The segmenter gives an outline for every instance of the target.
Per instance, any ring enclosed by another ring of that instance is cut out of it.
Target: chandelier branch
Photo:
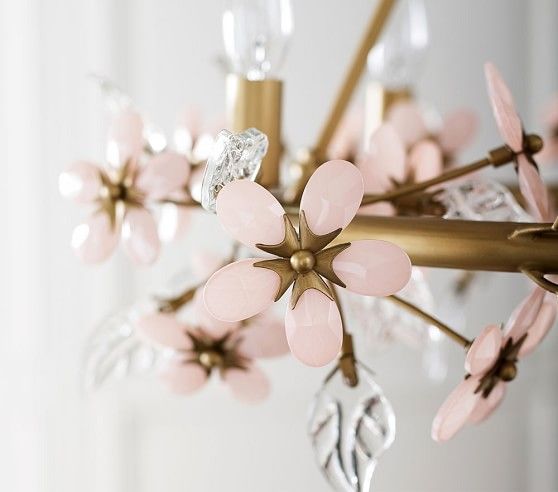
[[[438,329],[452,340],[461,346],[466,349],[472,344],[472,342],[436,318],[427,313],[415,305],[395,295],[387,296],[387,299],[396,304],[403,309],[413,315],[419,318]]]

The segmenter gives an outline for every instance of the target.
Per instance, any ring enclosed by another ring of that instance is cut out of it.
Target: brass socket
[[[253,81],[235,74],[229,74],[226,81],[227,117],[230,129],[235,132],[243,131],[251,127],[256,128],[267,135],[269,144],[267,153],[262,162],[261,171],[256,181],[266,188],[273,188],[279,186],[279,168],[282,151],[281,136],[282,91],[283,83],[279,80],[261,80]]]
[[[378,128],[385,119],[388,111],[394,104],[400,102],[412,100],[412,91],[408,88],[404,88],[393,90],[388,89],[377,82],[370,82],[366,89],[366,110],[364,142],[367,146],[369,136]]]

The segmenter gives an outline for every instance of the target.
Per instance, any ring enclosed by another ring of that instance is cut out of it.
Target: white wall
[[[73,158],[102,158],[103,117],[99,95],[85,76],[90,72],[103,72],[125,86],[152,118],[170,130],[178,111],[194,102],[213,115],[221,114],[224,95],[222,76],[212,60],[221,53],[220,2],[184,0],[1,0],[0,7],[0,132],[8,181],[2,180],[1,202],[7,227],[2,242],[1,377],[3,388],[0,481],[3,490],[66,492],[245,491],[294,492],[327,489],[315,466],[305,434],[306,408],[325,371],[308,369],[288,359],[266,365],[275,385],[272,398],[259,408],[245,408],[215,386],[188,400],[168,395],[153,381],[138,381],[113,386],[94,396],[85,396],[78,387],[82,348],[92,327],[106,313],[159,284],[185,262],[192,245],[187,242],[165,251],[160,263],[148,271],[133,272],[121,256],[98,268],[83,267],[74,259],[67,245],[71,229],[82,213],[57,197],[56,176]],[[461,375],[462,353],[451,346],[451,368],[449,380],[439,386],[426,382],[420,372],[418,355],[400,348],[369,362],[398,414],[398,437],[376,471],[376,489],[388,491],[557,491],[558,477],[554,467],[558,454],[556,364],[552,356],[557,344],[555,333],[537,356],[525,363],[499,415],[482,427],[468,431],[453,442],[441,447],[430,442],[429,427],[435,409]],[[558,9],[555,0],[472,0],[468,2],[428,0],[433,46],[419,86],[420,95],[443,110],[465,103],[481,113],[482,131],[468,157],[473,157],[499,142],[485,97],[482,63],[491,58],[501,67],[527,120],[534,123],[540,103],[558,84],[557,37]],[[287,82],[285,118],[287,139],[297,146],[308,143],[315,135],[374,2],[362,0],[295,0],[296,32],[284,71]],[[482,285],[468,309],[471,334],[485,323],[503,319],[527,288],[515,275],[497,275]]]

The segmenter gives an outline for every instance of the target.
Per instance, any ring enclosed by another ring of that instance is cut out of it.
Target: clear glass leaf
[[[311,410],[308,429],[317,462],[327,480],[334,489],[343,492],[368,492],[377,462],[382,455],[391,445],[395,437],[395,416],[391,405],[384,395],[382,390],[375,382],[370,371],[358,364],[359,384],[353,389],[344,384],[340,370],[336,372],[323,386],[314,399]]]

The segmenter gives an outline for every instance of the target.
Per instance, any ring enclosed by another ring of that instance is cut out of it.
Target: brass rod
[[[448,220],[437,218],[421,218],[357,216],[336,239],[333,243],[341,243],[364,239],[377,239],[389,241],[398,245],[406,251],[414,265],[454,269],[507,272],[519,272],[526,269],[548,273],[558,273],[558,239],[556,234],[551,232],[540,234],[519,234],[523,230],[545,227],[548,231],[552,224]]]
[[[464,348],[468,348],[472,342],[436,318],[427,313],[415,305],[395,295],[386,297],[388,299],[396,304],[403,309],[433,326],[434,326],[453,341],[460,345]]]
[[[383,201],[389,201],[407,195],[428,189],[432,186],[440,184],[474,172],[488,166],[492,165],[491,161],[487,158],[462,166],[449,170],[435,177],[428,180],[398,187],[394,189],[378,195],[365,195],[362,201],[362,205],[367,205]]]
[[[327,149],[341,119],[360,79],[365,66],[368,54],[376,42],[382,32],[391,11],[395,4],[395,0],[380,0],[369,23],[355,55],[343,81],[333,105],[326,119],[313,150],[314,155],[321,159],[326,153]]]

